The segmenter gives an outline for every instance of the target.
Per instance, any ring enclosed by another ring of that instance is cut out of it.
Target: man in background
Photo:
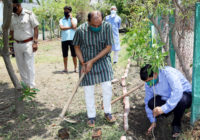
[[[63,58],[64,64],[64,68],[63,72],[68,72],[67,61],[68,63],[68,50],[70,45],[70,47],[71,55],[73,60],[74,66],[74,72],[76,72],[77,64],[77,60],[74,48],[74,45],[72,43],[73,37],[74,39],[75,30],[77,27],[77,19],[73,17],[71,13],[72,9],[70,6],[65,6],[64,9],[64,16],[61,20],[60,18],[59,24],[61,31],[62,48]]]
[[[16,60],[20,75],[22,80],[25,84],[31,88],[35,88],[35,77],[34,58],[34,52],[36,52],[38,48],[38,27],[39,23],[36,18],[34,14],[30,11],[23,8],[22,8],[20,0],[13,0],[13,13],[11,21],[10,32],[11,40],[14,40],[14,47]]]
[[[118,62],[118,56],[120,49],[120,44],[119,33],[119,29],[121,25],[121,19],[117,14],[117,10],[116,6],[112,6],[111,9],[111,14],[107,16],[106,16],[105,20],[110,23],[111,23],[112,27],[113,34],[114,38],[114,44],[112,46],[112,50],[114,53],[113,58],[113,62],[114,64]]]

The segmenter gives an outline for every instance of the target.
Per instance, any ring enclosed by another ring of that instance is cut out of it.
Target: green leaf
[[[34,88],[32,89],[31,90],[35,92],[39,92],[41,90]]]

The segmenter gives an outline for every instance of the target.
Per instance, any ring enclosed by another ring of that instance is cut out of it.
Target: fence
[[[197,2],[196,5],[196,9],[194,21],[195,21],[194,29],[194,33],[193,31],[188,31],[185,36],[185,40],[181,43],[181,47],[180,49],[182,53],[185,57],[183,58],[187,65],[186,67],[190,67],[190,72],[192,75],[192,100],[191,119],[190,121],[192,125],[193,124],[199,119],[200,119],[200,85],[199,87],[200,79],[200,23],[200,2]],[[171,34],[172,32],[172,28],[170,25],[169,42],[169,50],[171,65],[172,67],[176,67],[177,69],[181,70],[181,67],[179,66],[179,62],[176,56],[172,42]],[[174,16],[172,15],[170,15],[169,24],[174,24]],[[154,35],[153,30],[153,28],[151,24],[151,30]],[[152,45],[151,43],[150,46]],[[194,43],[194,47],[193,45]],[[192,68],[191,66],[192,64]]]

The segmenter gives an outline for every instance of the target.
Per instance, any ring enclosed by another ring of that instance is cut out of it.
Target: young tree
[[[22,95],[22,88],[18,79],[13,69],[13,67],[10,60],[9,49],[9,29],[11,21],[12,11],[12,0],[3,0],[4,7],[3,12],[3,23],[2,27],[3,35],[3,48],[0,48],[0,53],[2,56],[7,70],[11,80],[15,88],[15,110],[17,115],[23,113],[24,109],[24,104],[22,100],[19,100],[19,99]]]
[[[148,26],[151,22],[157,30],[159,39],[163,44],[163,50],[168,53],[169,49],[169,41],[170,27],[172,30],[171,34],[172,36],[172,43],[174,47],[180,65],[185,75],[190,82],[192,80],[192,76],[189,71],[191,66],[184,59],[185,55],[183,55],[182,50],[185,46],[184,42],[187,40],[186,33],[193,32],[193,24],[195,5],[196,0],[167,0],[169,1],[161,0],[125,0],[123,4],[129,9],[128,19],[132,25],[130,29],[130,33],[128,35],[129,39],[127,40],[132,40],[131,44],[132,43],[136,42],[135,46],[130,44],[128,49],[130,53],[135,53],[135,49],[139,50],[138,53],[143,53],[143,46],[149,44],[149,40],[147,38],[146,43],[138,41],[151,35],[144,34],[144,26]],[[175,20],[174,24],[170,24],[169,17],[174,15]],[[170,65],[169,56],[166,62]],[[114,3],[120,2],[118,0]],[[158,19],[161,19],[159,23]],[[152,59],[153,57],[148,56]],[[150,30],[150,28],[146,30]],[[113,1],[109,0],[107,1]]]

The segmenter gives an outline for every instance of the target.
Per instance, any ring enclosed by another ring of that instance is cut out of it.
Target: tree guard
[[[150,44],[149,44],[151,49],[153,42],[153,26],[152,22],[149,23],[150,31],[150,37],[151,41],[150,39]]]
[[[169,37],[169,48],[170,58],[171,66],[175,68],[175,52],[174,47],[172,41],[172,34],[173,26],[175,22],[175,20],[174,15],[170,15],[169,18],[169,24],[170,28]]]
[[[200,79],[200,23],[200,2],[197,2],[196,5],[195,20],[194,37],[194,43],[193,60],[193,68],[192,85],[192,103],[191,118],[190,123],[193,124],[196,120],[200,119],[200,85],[199,87]]]
[[[42,23],[42,30],[43,40],[45,40],[45,20],[43,18]]]

